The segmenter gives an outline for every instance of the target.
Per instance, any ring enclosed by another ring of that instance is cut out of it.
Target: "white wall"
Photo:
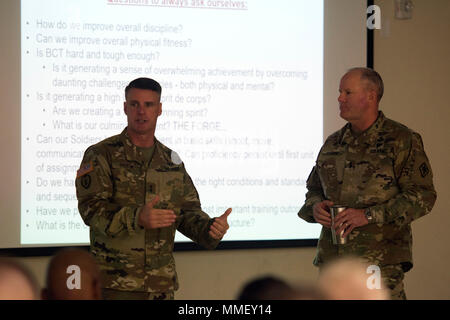
[[[438,197],[433,211],[427,216],[413,222],[413,250],[414,268],[406,276],[406,287],[408,299],[450,299],[450,250],[447,246],[450,242],[450,217],[448,208],[450,207],[450,104],[450,43],[449,39],[450,25],[450,0],[412,0],[415,6],[412,20],[394,20],[394,0],[380,0],[375,3],[380,6],[382,14],[382,30],[375,32],[374,66],[384,79],[385,87],[385,95],[380,106],[389,117],[401,122],[420,133],[434,173],[434,182]]]

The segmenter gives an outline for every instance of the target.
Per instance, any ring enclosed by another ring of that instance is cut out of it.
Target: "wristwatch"
[[[370,211],[370,208],[366,208],[368,209],[365,209],[364,214],[370,224],[373,220],[373,217]]]

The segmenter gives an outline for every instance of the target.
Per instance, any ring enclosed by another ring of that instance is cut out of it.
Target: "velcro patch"
[[[428,175],[429,171],[430,171],[426,163],[425,162],[421,164],[419,168],[420,172],[422,177],[426,177],[424,176]]]
[[[81,176],[81,180],[80,182],[82,186],[86,189],[89,189],[90,185],[91,187],[91,182],[92,180],[90,175],[88,174]]]
[[[91,160],[90,162],[82,165],[81,166],[79,170],[77,170],[77,178],[81,177],[93,171],[94,169],[93,163]]]

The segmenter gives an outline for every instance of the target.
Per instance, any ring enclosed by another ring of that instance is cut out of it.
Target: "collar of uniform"
[[[378,116],[376,121],[367,129],[358,136],[356,138],[357,139],[362,142],[365,141],[371,140],[371,138],[375,136],[375,133],[379,131],[379,130],[383,125],[386,118],[385,117],[383,112],[382,111],[378,111]],[[340,144],[350,144],[355,138],[355,135],[352,134],[351,127],[350,123],[347,123],[342,129],[340,141]]]
[[[164,171],[172,169],[176,167],[178,168],[181,165],[174,164],[171,158],[171,150],[163,145],[155,136],[155,149],[150,164],[150,168],[157,170],[162,170]],[[143,165],[145,160],[143,156],[139,154],[136,147],[131,141],[129,137],[125,128],[120,135],[124,146],[124,150],[127,161],[135,161]]]
[[[167,147],[158,140],[157,140],[155,136],[155,150],[150,164],[150,168],[157,170],[164,171],[176,171],[183,167],[183,162],[178,163],[174,163],[173,158],[181,160],[177,154],[174,157],[174,151]]]
[[[143,155],[138,151],[136,146],[132,143],[127,132],[127,128],[125,128],[120,135],[122,141],[124,146],[124,150],[126,158],[129,161],[133,161],[137,162],[141,164],[144,164],[145,160]]]
[[[154,152],[150,165],[151,168],[156,170],[165,168],[170,160],[167,155],[162,144],[155,138],[155,148]]]

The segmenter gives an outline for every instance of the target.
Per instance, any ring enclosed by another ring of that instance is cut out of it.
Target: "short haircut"
[[[277,277],[271,275],[252,279],[243,286],[240,293],[237,298],[239,300],[283,300],[293,295],[293,288],[287,283],[283,280]]]
[[[127,94],[129,90],[133,88],[149,90],[157,92],[160,98],[161,96],[162,89],[160,84],[156,81],[152,79],[148,78],[141,77],[131,81],[125,89],[125,98],[127,98]]]
[[[355,71],[360,72],[360,77],[361,81],[366,81],[371,89],[375,90],[377,94],[377,101],[378,103],[381,99],[383,95],[384,91],[384,86],[383,81],[379,73],[374,70],[370,68],[356,67],[358,68],[353,68],[348,71],[349,72],[353,72]]]

